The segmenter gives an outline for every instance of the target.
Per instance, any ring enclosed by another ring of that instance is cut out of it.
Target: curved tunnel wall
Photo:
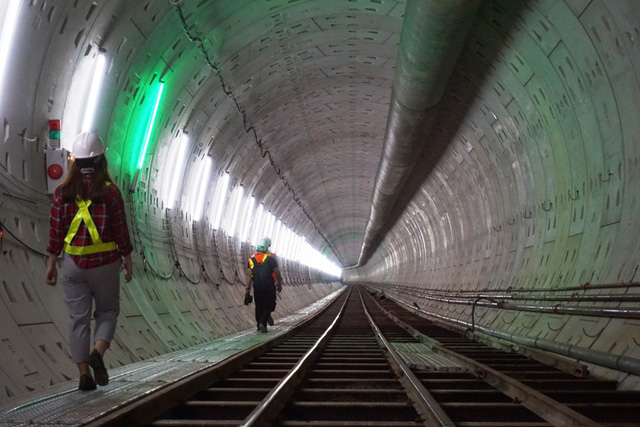
[[[418,163],[432,164],[432,153],[447,145],[434,173],[412,191],[413,196],[382,244],[389,255],[380,255],[362,270],[349,272],[349,280],[413,285],[433,292],[402,292],[398,296],[439,314],[470,322],[473,299],[460,302],[460,291],[476,290],[472,295],[512,293],[531,296],[528,290],[549,290],[544,296],[573,295],[575,300],[535,303],[529,300],[521,304],[542,305],[547,312],[489,309],[480,322],[494,329],[639,358],[637,302],[612,300],[598,306],[633,311],[634,319],[612,319],[603,314],[579,316],[561,312],[563,307],[591,307],[595,304],[580,301],[580,296],[634,294],[635,288],[589,290],[589,285],[638,282],[638,159],[637,98],[638,86],[638,6],[630,3],[577,2],[540,2],[528,5],[514,15],[507,9],[485,8],[470,35],[448,87],[434,133],[424,140],[428,151]],[[410,180],[421,183],[424,178],[417,169]],[[579,289],[554,292],[571,286]]]
[[[147,260],[135,257],[135,282],[123,287],[119,329],[107,362],[114,367],[185,347],[253,326],[251,309],[241,305],[244,260],[251,247],[222,229],[212,231],[208,218],[218,178],[229,172],[231,193],[240,185],[292,229],[337,262],[352,266],[358,260],[382,145],[405,3],[401,1],[270,2],[262,8],[249,1],[183,2],[184,24],[173,2],[77,1],[22,3],[17,39],[2,89],[0,141],[1,218],[6,228],[26,245],[4,233],[2,251],[2,343],[1,396],[10,396],[76,377],[68,359],[66,319],[60,288],[45,287],[43,259],[24,245],[41,251],[46,244],[49,198],[45,193],[43,149],[48,142],[47,119],[66,118],[73,78],[85,59],[104,49],[109,59],[96,127],[107,140],[109,161],[116,181],[127,194],[131,233]],[[544,291],[573,285],[634,282],[639,258],[638,230],[638,47],[640,8],[635,1],[588,0],[519,2],[505,1],[484,2],[440,103],[432,134],[426,135],[423,153],[396,204],[384,238],[364,268],[345,270],[345,281],[366,281],[435,313],[468,321],[471,307],[455,301],[458,291],[532,289]],[[478,322],[496,329],[640,358],[640,322],[620,318],[484,308],[478,311]],[[276,313],[285,315],[340,287],[306,266],[282,260],[286,287]],[[189,159],[176,207],[167,210],[162,187],[170,144],[185,131],[190,138]],[[153,138],[133,190],[141,119],[159,81],[166,83]],[[191,221],[189,189],[194,183],[191,174],[203,158],[212,158],[212,178],[201,221]],[[617,290],[587,290],[583,294],[634,294],[633,288]],[[638,309],[638,303],[612,301],[598,306]],[[638,388],[637,377],[615,376],[626,388]],[[202,39],[202,44],[185,36],[185,28]],[[219,76],[238,102],[224,92]],[[592,370],[603,375],[615,375],[594,366]],[[579,300],[562,305],[594,305]],[[206,62],[220,66],[218,75]],[[249,127],[256,129],[261,148]],[[177,259],[184,274],[174,268]]]

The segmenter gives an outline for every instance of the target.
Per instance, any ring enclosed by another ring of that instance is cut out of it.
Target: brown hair
[[[73,161],[70,166],[66,176],[60,187],[61,194],[64,202],[74,202],[77,196],[84,200],[90,200],[93,202],[99,202],[104,194],[106,182],[113,183],[109,174],[106,157],[102,154],[102,159],[98,161],[98,164],[94,166],[94,171],[92,174],[92,179],[88,187],[84,183],[82,169],[77,163],[77,161]]]

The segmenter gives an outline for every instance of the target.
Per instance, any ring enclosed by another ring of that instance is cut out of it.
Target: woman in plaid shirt
[[[109,176],[104,145],[96,133],[86,132],[78,135],[74,141],[72,154],[75,159],[70,166],[64,181],[56,190],[53,197],[51,211],[46,282],[52,286],[56,284],[58,275],[56,263],[59,254],[63,252],[60,274],[69,318],[70,340],[72,359],[78,366],[80,378],[79,390],[95,390],[96,384],[107,385],[109,378],[102,358],[114,335],[119,309],[119,271],[123,268],[126,282],[132,279],[132,250],[122,195]],[[90,353],[91,315],[93,299],[96,306],[95,313],[94,347]],[[89,366],[94,370],[92,375]]]

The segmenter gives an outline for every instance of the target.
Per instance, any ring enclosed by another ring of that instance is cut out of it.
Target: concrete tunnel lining
[[[244,263],[251,243],[209,228],[206,218],[194,224],[189,220],[188,184],[184,187],[179,209],[165,210],[160,190],[167,152],[177,135],[186,130],[191,142],[187,170],[206,156],[213,160],[211,189],[223,173],[231,175],[230,194],[238,185],[332,260],[345,266],[357,264],[368,218],[389,108],[405,1],[272,1],[262,6],[250,1],[181,2],[188,29],[206,41],[207,51],[276,163],[309,215],[305,215],[257,148],[232,100],[227,96],[196,43],[188,40],[173,2],[79,1],[22,3],[15,46],[2,83],[0,142],[0,220],[28,247],[42,250],[49,223],[43,150],[48,142],[47,120],[66,117],[70,88],[81,63],[102,48],[109,59],[96,126],[107,140],[116,183],[128,189],[134,174],[128,165],[136,121],[156,81],[166,82],[157,129],[134,192],[128,196],[129,215],[137,222],[137,252],[143,248],[150,265],[163,275],[173,270],[176,256],[189,279],[197,278],[203,264],[210,281],[195,285],[177,273],[166,281],[147,273],[140,257],[135,258],[136,284],[123,287],[121,321],[108,364],[119,366],[183,348],[251,326],[251,314],[240,307]],[[640,250],[638,242],[638,124],[640,5],[632,0],[548,0],[536,2],[483,1],[443,93],[428,141],[391,212],[389,226],[366,266],[343,271],[345,282],[370,282],[383,289],[402,284],[420,291],[398,297],[438,314],[468,322],[470,314],[466,306],[430,301],[427,292],[475,292],[536,289],[552,295],[565,287],[586,284],[629,284],[628,288],[584,288],[582,293],[602,295],[634,294]],[[0,378],[3,399],[74,377],[66,357],[66,319],[59,288],[44,288],[41,258],[5,232],[2,253],[2,299],[7,310],[0,310],[5,347]],[[480,321],[484,327],[636,359],[640,358],[640,325],[635,319],[488,309]],[[338,284],[303,265],[283,259],[286,289],[277,309],[288,314],[335,290]],[[618,380],[623,388],[639,389],[638,377],[592,365],[594,374]],[[596,307],[638,310],[638,303],[611,300]],[[205,212],[210,211],[213,190],[205,200]]]

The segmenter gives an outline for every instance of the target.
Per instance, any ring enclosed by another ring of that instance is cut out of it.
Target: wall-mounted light
[[[250,226],[252,222],[252,216],[254,212],[255,206],[255,199],[252,195],[252,197],[248,198],[246,203],[245,210],[245,215],[241,233],[239,237],[239,241],[246,241],[249,237]]]
[[[71,150],[73,141],[78,133],[86,131],[98,131],[95,126],[95,118],[98,107],[102,85],[106,71],[107,58],[103,53],[98,52],[94,55],[84,57],[77,65],[73,75],[63,113],[63,122],[64,126],[61,133],[61,142],[63,147]]]
[[[148,120],[141,149],[138,157],[137,168],[139,171],[142,167],[151,137],[161,98],[164,86],[164,82],[161,82],[158,87],[153,104],[154,106],[152,112],[149,117]]]
[[[4,99],[2,95],[2,90],[4,83],[4,76],[8,62],[9,54],[13,46],[13,39],[18,19],[21,0],[4,0],[0,6],[0,79],[0,99]]]
[[[253,222],[251,237],[251,243],[255,245],[255,243],[259,237],[259,232],[261,228],[264,216],[264,206],[262,203],[258,206],[258,210],[256,214],[255,218]]]
[[[106,58],[104,54],[98,54],[95,59],[95,62],[88,90],[88,96],[86,99],[86,105],[84,111],[84,116],[81,127],[80,132],[83,132],[93,130],[94,119],[103,80],[106,70]]]
[[[200,163],[197,174],[194,176],[195,180],[192,189],[195,190],[195,194],[190,194],[190,209],[193,222],[201,219],[203,212],[205,197],[209,186],[209,182],[212,166],[212,159],[206,156]]]
[[[284,257],[288,258],[286,249],[288,228],[283,224],[281,227],[280,232],[278,238],[279,245],[278,248],[278,252]]]
[[[296,234],[294,238],[293,256],[292,259],[296,261],[300,261],[300,250],[302,242],[302,237]]]
[[[171,173],[165,173],[163,177],[164,178],[163,187],[163,197],[166,208],[173,209],[176,200],[178,189],[181,185],[186,164],[186,156],[189,144],[187,133],[183,133],[173,141],[166,156],[164,170]]]
[[[235,192],[235,201],[232,215],[231,222],[228,234],[230,236],[234,236],[240,210],[240,206],[243,198],[243,188],[240,186],[238,186]]]
[[[292,256],[291,245],[293,236],[293,232],[288,228],[286,228],[285,238],[284,242],[285,245],[284,250],[285,248],[285,254],[287,258],[291,258]]]
[[[228,173],[224,173],[222,177],[218,181],[214,199],[212,203],[212,207],[210,217],[213,219],[211,224],[214,229],[218,229],[219,228],[222,217],[224,211],[224,207],[228,190],[230,177]]]
[[[273,239],[273,234],[272,236],[274,225],[275,227],[275,219],[274,215],[269,212],[265,212],[266,217],[264,229],[264,236],[261,237],[269,237],[272,241]]]

